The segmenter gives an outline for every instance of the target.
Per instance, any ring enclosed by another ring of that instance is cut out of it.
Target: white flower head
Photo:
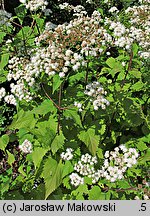
[[[32,151],[32,143],[28,140],[27,139],[25,140],[24,141],[20,146],[19,144],[19,147],[22,152],[28,154],[26,153],[31,153]]]

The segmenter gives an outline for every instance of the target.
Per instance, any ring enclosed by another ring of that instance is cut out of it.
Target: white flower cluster
[[[86,3],[91,4],[95,3],[92,1],[94,0],[86,0]]]
[[[87,153],[87,154],[81,156],[81,159],[74,166],[74,170],[78,173],[73,173],[70,175],[71,183],[72,185],[77,186],[80,184],[80,179],[83,184],[84,180],[84,176],[88,177],[92,179],[92,183],[94,184],[99,181],[100,178],[106,178],[108,181],[113,182],[117,181],[118,179],[120,180],[124,178],[124,174],[127,170],[127,169],[131,167],[137,163],[138,153],[135,148],[131,148],[127,149],[124,145],[120,145],[120,146],[115,148],[114,151],[106,151],[104,156],[105,156],[104,162],[102,167],[100,168],[102,169],[96,169],[95,166],[97,163],[97,156],[93,157]]]
[[[73,16],[80,17],[87,15],[87,13],[85,9],[82,5],[77,5],[77,6],[73,8],[74,13]]]
[[[47,5],[48,5],[48,2],[45,0],[18,0],[25,5],[27,9],[31,10],[32,11],[37,11],[39,9],[45,10]]]
[[[99,82],[94,81],[94,82],[87,85],[86,86],[86,91],[85,89],[84,93],[92,98],[91,101],[93,102],[94,110],[98,110],[100,106],[102,109],[106,109],[106,105],[107,106],[110,104],[108,100],[104,98],[103,94],[104,95],[108,94],[107,93],[102,87]]]
[[[28,84],[29,87],[33,85],[35,81],[35,79],[31,76],[31,72],[30,75],[24,71],[24,67],[29,63],[29,60],[25,58],[21,57],[18,57],[14,56],[13,58],[9,60],[9,66],[8,64],[9,70],[9,72],[7,76],[7,80],[9,81],[15,81],[15,83],[13,82],[10,85],[11,93],[21,101],[23,99],[27,100],[25,101],[29,101],[32,99],[32,95],[28,89],[28,88],[25,83],[29,83]]]
[[[15,99],[14,95],[10,94],[11,95],[7,95],[4,97],[4,101],[9,104],[11,104],[15,106],[17,105],[16,99]]]
[[[7,25],[5,26],[10,26],[11,25],[10,20],[12,15],[6,11],[1,9],[0,10],[0,26]]]
[[[108,18],[106,17],[104,21],[105,26],[106,26],[112,31],[113,41],[112,45],[128,50],[130,50],[134,42],[138,43],[139,47],[142,50],[139,50],[139,55],[143,58],[148,59],[150,56],[149,45],[150,47],[150,14],[149,16],[150,7],[149,3],[147,0],[145,1],[141,1],[142,5],[130,7],[127,8],[125,12],[129,17],[129,21],[131,25],[129,28],[125,27],[121,22],[119,17],[118,14],[117,8],[115,7],[110,8],[109,12],[115,13],[115,19]]]
[[[83,105],[82,104],[75,101],[74,104],[75,107],[77,107],[79,112],[82,112],[83,110]]]
[[[84,178],[80,177],[77,173],[73,173],[70,175],[71,183],[72,185],[76,187],[82,184],[84,184]]]
[[[73,149],[72,148],[68,148],[67,147],[66,152],[62,152],[61,155],[60,155],[63,160],[71,160],[73,157],[73,153],[72,155]]]
[[[32,144],[29,140],[25,139],[23,143],[20,145],[19,146],[19,147],[22,152],[27,154],[32,152]]]
[[[81,5],[74,6],[69,4],[69,3],[66,2],[62,4],[59,4],[59,6],[61,10],[67,10],[69,12],[73,11],[73,16],[80,17],[87,15],[87,12],[86,12],[84,7]]]
[[[115,13],[113,12],[117,13],[120,11],[114,6],[110,8],[109,11],[111,13]]]
[[[80,179],[83,184],[84,182],[84,177],[83,179],[80,175],[84,176],[88,176],[88,177],[92,178],[92,182],[95,183],[95,178],[97,177],[95,168],[94,167],[95,164],[97,164],[97,160],[96,156],[94,157],[93,157],[87,153],[86,154],[81,156],[81,160],[79,161],[78,162],[78,163],[74,165],[74,169],[77,173],[73,173],[70,175],[71,183],[72,185],[77,186],[80,184]],[[77,180],[74,181],[74,177],[77,177]],[[77,174],[78,172],[80,174]]]
[[[83,17],[72,20],[70,23],[56,26],[54,30],[45,30],[43,34],[38,38],[36,38],[36,42],[38,46],[36,49],[28,50],[27,51],[30,58],[22,57],[24,52],[20,53],[20,56],[16,56],[12,57],[9,61],[9,71],[7,79],[14,84],[10,84],[11,92],[14,96],[20,100],[24,99],[27,101],[32,100],[33,94],[29,92],[31,87],[36,91],[37,87],[36,83],[36,79],[44,72],[48,79],[58,73],[60,77],[64,77],[68,72],[75,71],[79,70],[80,67],[85,67],[87,64],[87,56],[96,57],[103,51],[102,44],[105,45],[111,41],[111,37],[104,28],[99,25],[101,18],[99,12],[94,12],[91,17]],[[43,47],[41,42],[45,41],[49,44],[47,46]]]
[[[140,1],[142,5],[138,6],[128,7],[125,12],[127,13],[130,18],[129,22],[131,23],[131,26],[129,30],[129,37],[133,39],[135,41],[137,41],[140,47],[143,48],[139,53],[139,55],[143,58],[147,59],[150,57],[150,53],[149,49],[150,45],[150,15],[149,13],[150,9],[149,0],[143,0],[145,1]]]
[[[131,167],[137,163],[138,154],[136,150],[137,149],[131,148],[127,149],[124,144],[119,146],[114,149],[116,151],[106,151],[105,154],[105,158],[104,163],[101,170],[100,169],[101,175],[101,176],[112,182],[114,182],[118,179],[122,179],[123,177],[123,175],[127,169]]]
[[[6,93],[5,89],[3,88],[4,87],[0,88],[0,102],[4,96],[5,98]]]
[[[150,200],[149,196],[145,194],[143,196],[144,201],[145,200]],[[135,199],[136,200],[140,200],[139,196],[135,196],[134,200]]]

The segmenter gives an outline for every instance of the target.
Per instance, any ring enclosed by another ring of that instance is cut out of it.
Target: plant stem
[[[61,114],[61,104],[62,90],[62,83],[59,90],[58,101],[58,108],[59,106],[58,113],[58,119],[57,132],[58,136],[60,133],[60,128]]]
[[[88,81],[89,68],[89,60],[87,63],[86,73],[85,78],[85,89]]]
[[[131,69],[133,57],[133,51],[131,51],[130,58],[127,70],[126,71],[124,81],[123,79],[121,87],[122,89],[125,83],[126,78],[128,74],[128,73]]]
[[[23,29],[22,30],[23,41],[24,45],[25,51],[26,56],[28,56],[27,50],[25,37]]]
[[[59,108],[59,107],[48,94],[45,89],[42,83],[41,85],[43,90],[45,94],[53,103],[58,110]]]

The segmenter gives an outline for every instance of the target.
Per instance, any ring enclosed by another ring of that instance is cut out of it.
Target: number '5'
[[[141,206],[141,211],[146,211],[146,203],[142,203]]]

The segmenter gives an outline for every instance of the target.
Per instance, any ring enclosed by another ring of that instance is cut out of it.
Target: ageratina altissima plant
[[[43,76],[47,76],[47,80],[49,80],[58,73],[61,78],[66,77],[68,73],[75,72],[79,70],[79,68],[87,66],[88,61],[88,57],[97,57],[103,52],[103,48],[112,41],[112,38],[107,32],[100,24],[101,18],[99,13],[95,11],[91,17],[86,17],[78,18],[73,20],[68,24],[58,25],[54,31],[50,30],[45,30],[43,34],[36,38],[36,42],[38,47],[29,51],[30,59],[23,56],[15,56],[9,60],[9,66],[8,64],[9,72],[7,78],[12,83],[10,84],[11,94],[18,100],[24,99],[27,101],[32,100],[33,96],[33,92],[31,93],[30,89],[38,90],[38,83]],[[11,101],[11,103],[15,105],[17,101]],[[44,41],[45,46],[41,46]]]
[[[105,158],[103,164],[100,169],[96,169],[94,166],[98,164],[98,160],[96,156],[92,157],[90,154],[86,153],[86,154],[81,156],[81,158],[74,166],[74,172],[70,175],[71,183],[72,185],[77,186],[84,183],[84,177],[88,177],[92,179],[92,183],[94,184],[98,182],[101,178],[105,178],[107,180],[111,182],[116,182],[114,181],[120,180],[124,178],[124,175],[128,168],[130,168],[135,165],[137,164],[137,158],[140,156],[135,148],[126,148],[126,146],[122,144],[118,147],[115,148],[114,151],[106,151],[104,156]],[[61,158],[64,160],[68,160],[68,156],[63,158],[61,154]],[[73,159],[73,155],[71,154],[70,160]]]

